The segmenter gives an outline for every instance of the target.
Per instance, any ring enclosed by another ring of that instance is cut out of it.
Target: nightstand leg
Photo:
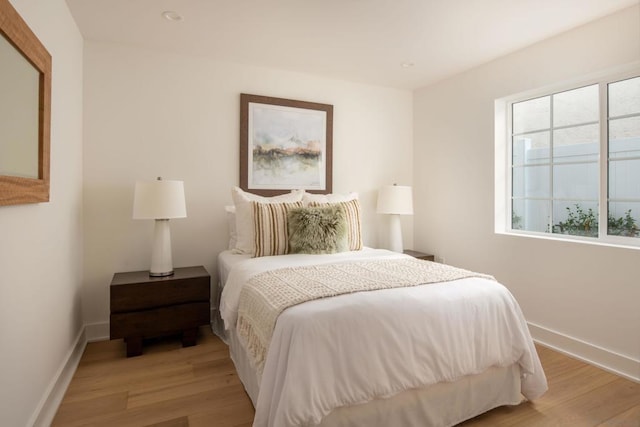
[[[142,337],[126,337],[125,340],[127,347],[127,357],[131,357],[138,356],[142,354]]]
[[[197,344],[196,343],[198,328],[189,328],[191,329],[187,329],[182,332],[182,343],[183,347],[193,346]]]

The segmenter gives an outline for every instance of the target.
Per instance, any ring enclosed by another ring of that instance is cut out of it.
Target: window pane
[[[640,200],[640,159],[624,160],[610,161],[609,166],[609,199],[635,199]]]
[[[609,116],[614,117],[623,115],[640,113],[640,77],[629,79],[609,84],[608,86],[609,96]]]
[[[640,237],[640,202],[609,202],[608,234],[629,237]]]
[[[516,134],[530,131],[547,129],[550,128],[550,96],[538,98],[513,104],[512,110],[513,116],[513,133]]]
[[[546,200],[532,200],[523,199],[519,200],[514,200],[512,204],[512,229],[541,232],[548,232],[548,228],[550,212],[550,201]]]
[[[610,158],[640,157],[640,116],[620,119],[610,120],[609,125],[609,152]]]
[[[553,95],[553,107],[554,127],[570,125],[591,122],[599,120],[598,84],[585,87],[560,93]]]
[[[595,202],[571,201],[554,201],[553,206],[554,222],[553,233],[592,237],[598,237],[598,204]]]
[[[553,150],[554,162],[579,161],[583,161],[588,160],[597,161],[599,152],[599,125],[592,125],[578,126],[554,131]]]
[[[533,166],[529,167],[513,167],[512,188],[512,195],[517,198],[522,197],[537,197],[550,198],[550,187],[549,166]]]
[[[513,165],[544,163],[549,163],[550,159],[550,133],[548,132],[542,132],[513,137]]]
[[[598,163],[586,163],[579,164],[554,165],[553,188],[553,199],[598,200],[599,194],[599,170]]]

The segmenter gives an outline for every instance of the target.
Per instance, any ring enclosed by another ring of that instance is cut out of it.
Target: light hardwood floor
[[[142,357],[125,358],[125,346],[122,340],[95,342],[88,345],[52,425],[64,427],[83,426],[119,426],[194,427],[199,426],[232,427],[251,426],[254,410],[237,376],[226,346],[206,328],[201,328],[197,347],[181,348],[179,338],[169,338],[154,341],[144,346]],[[526,402],[514,407],[501,407],[466,422],[463,426],[577,426],[640,427],[640,384],[619,377],[546,348],[537,346],[549,383],[549,391],[534,403]]]

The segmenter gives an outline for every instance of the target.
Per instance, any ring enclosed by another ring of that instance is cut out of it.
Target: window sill
[[[586,237],[544,233],[515,231],[511,230],[505,231],[497,231],[496,229],[495,234],[508,236],[530,238],[555,241],[567,243],[573,243],[609,247],[621,249],[640,250],[640,238],[613,238],[609,237],[606,241],[593,238]],[[637,242],[628,242],[628,240],[637,240]]]

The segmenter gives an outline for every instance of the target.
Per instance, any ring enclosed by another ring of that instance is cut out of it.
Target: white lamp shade
[[[167,180],[159,179],[155,181],[140,181],[136,182],[134,199],[133,216],[134,219],[159,219],[182,218],[186,217],[186,210],[183,181]]]
[[[382,214],[413,215],[412,187],[408,186],[390,185],[381,188],[378,194],[377,213]]]

